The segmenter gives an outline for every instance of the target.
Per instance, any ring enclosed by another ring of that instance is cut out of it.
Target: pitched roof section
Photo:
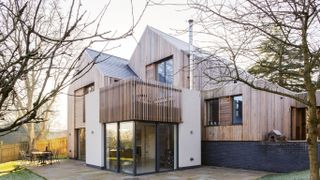
[[[182,50],[186,52],[189,52],[189,44],[183,41],[172,36],[161,31],[150,26],[147,26],[147,28],[156,33],[167,41],[171,44],[177,48]]]
[[[128,60],[105,53],[101,53],[97,51],[88,48],[86,51],[89,56],[91,60],[95,60],[97,63],[94,65],[106,76],[114,77],[116,78],[125,79],[133,77],[138,77],[128,65]]]

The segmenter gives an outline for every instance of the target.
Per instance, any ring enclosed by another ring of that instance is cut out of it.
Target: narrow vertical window
[[[232,119],[232,124],[242,124],[243,120],[242,114],[243,104],[243,100],[241,95],[239,96],[233,96],[233,106],[232,110],[233,110],[232,116],[233,120]]]
[[[206,125],[215,125],[215,126],[219,125],[219,99],[211,99],[213,100],[208,100],[207,102],[207,106],[208,114],[207,116],[208,120],[208,124]]]

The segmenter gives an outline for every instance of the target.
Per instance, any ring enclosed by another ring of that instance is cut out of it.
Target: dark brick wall
[[[291,142],[279,143],[257,142],[250,142],[220,141],[202,141],[202,164],[207,165],[246,169],[259,170],[274,172],[288,172],[308,169],[309,165],[307,148],[307,144],[304,142]]]

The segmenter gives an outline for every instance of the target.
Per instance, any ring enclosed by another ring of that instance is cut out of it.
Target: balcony
[[[100,122],[105,123],[134,120],[158,122],[175,123],[181,123],[181,90],[156,82],[145,82],[135,79],[131,80],[123,80],[109,86],[100,89]]]

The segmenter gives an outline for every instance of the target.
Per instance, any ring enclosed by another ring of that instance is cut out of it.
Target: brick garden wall
[[[309,165],[307,148],[307,144],[304,142],[290,142],[280,143],[258,142],[214,141],[202,141],[202,165],[220,166],[225,167],[246,169],[267,171],[274,172],[288,172],[308,169]]]

